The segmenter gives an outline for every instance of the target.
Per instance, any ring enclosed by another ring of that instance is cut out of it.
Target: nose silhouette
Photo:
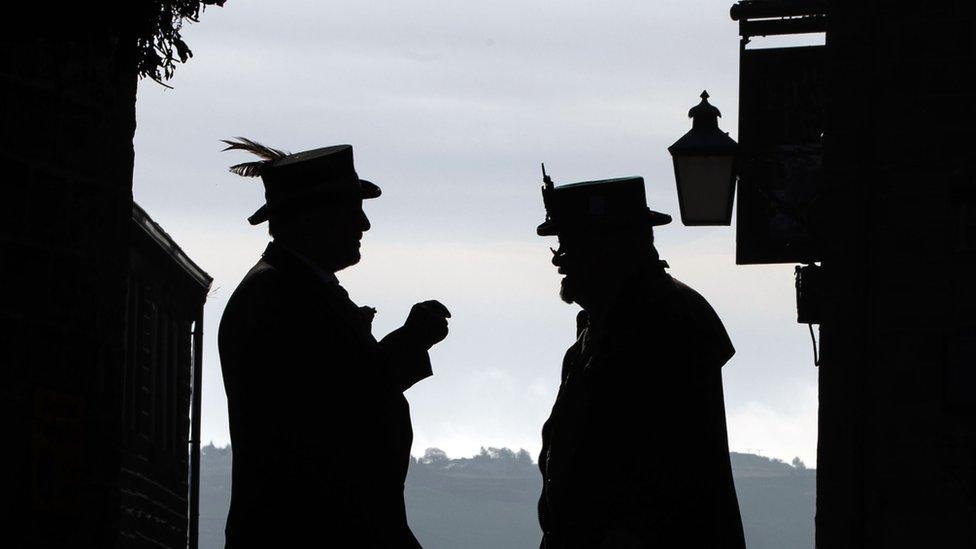
[[[360,226],[359,227],[362,232],[368,231],[371,227],[370,221],[366,215],[365,212],[361,212]]]

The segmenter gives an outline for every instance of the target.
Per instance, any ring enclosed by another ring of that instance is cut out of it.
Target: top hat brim
[[[575,227],[585,226],[594,224],[580,223],[565,223],[561,224],[555,219],[550,218],[537,227],[537,234],[540,236],[556,236],[568,226]],[[647,215],[642,217],[637,223],[644,223],[652,227],[666,225],[672,222],[672,218],[670,215],[648,209],[646,209]],[[622,227],[626,226],[626,223],[621,223]],[[603,223],[596,223],[596,225],[603,225]]]
[[[293,211],[296,206],[312,205],[332,202],[335,199],[328,193],[321,193],[311,196],[305,196],[295,200],[292,206],[286,209]],[[361,199],[377,199],[382,193],[380,187],[367,180],[360,179],[359,181],[361,188]],[[256,225],[268,221],[272,215],[272,211],[267,204],[263,205],[248,218],[249,224]]]

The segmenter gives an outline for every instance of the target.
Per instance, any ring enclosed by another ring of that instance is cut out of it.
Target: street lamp
[[[682,224],[689,226],[730,225],[731,221],[736,177],[735,166],[737,143],[718,127],[718,119],[721,115],[717,108],[708,103],[708,92],[702,91],[701,102],[689,110],[689,117],[693,119],[693,128],[667,149],[673,158]]]

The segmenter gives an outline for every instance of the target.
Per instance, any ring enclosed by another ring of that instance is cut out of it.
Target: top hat
[[[570,231],[626,231],[641,227],[653,227],[667,224],[672,221],[672,216],[650,210],[647,206],[643,177],[630,177],[574,183],[557,186],[547,176],[542,191],[546,212],[546,220],[536,228],[539,236],[551,236]]]
[[[371,182],[359,178],[353,165],[353,150],[351,145],[336,145],[283,156],[264,165],[260,172],[265,188],[265,204],[247,219],[251,225],[257,225],[273,217],[278,217],[311,206],[350,200],[372,199],[381,195],[381,189]]]

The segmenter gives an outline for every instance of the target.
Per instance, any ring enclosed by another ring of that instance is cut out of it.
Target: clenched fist
[[[429,300],[413,305],[404,326],[404,330],[416,341],[428,349],[437,343],[445,339],[448,333],[448,319],[451,315],[448,309],[442,304],[435,300]]]

